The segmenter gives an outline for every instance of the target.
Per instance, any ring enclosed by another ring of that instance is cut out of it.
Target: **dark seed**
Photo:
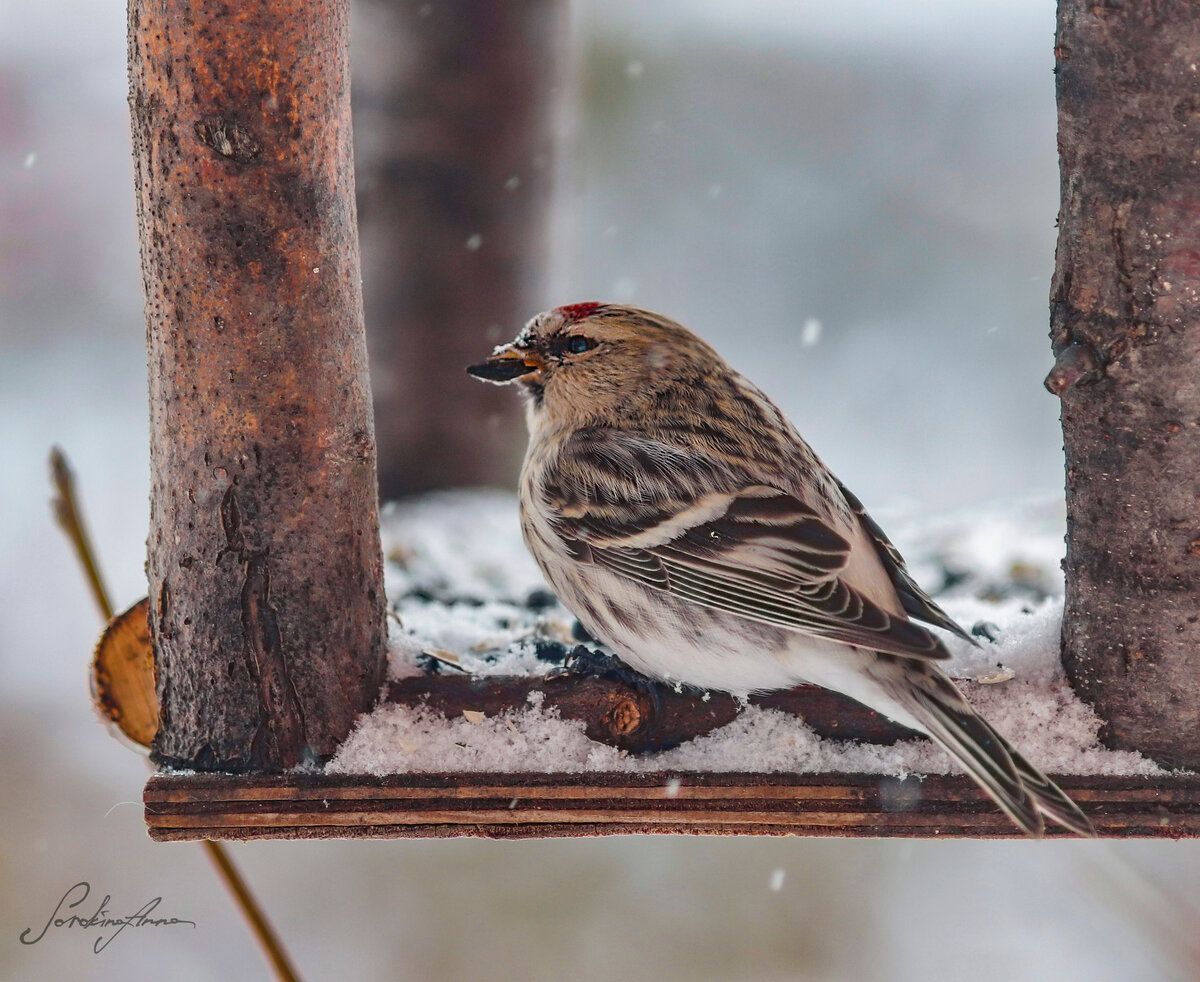
[[[566,660],[568,652],[565,645],[555,641],[536,641],[535,648],[535,655],[539,660],[555,664],[561,664]]]
[[[971,627],[970,632],[972,636],[983,638],[990,642],[995,643],[1001,632],[999,627],[995,623],[984,621],[978,621]]]
[[[428,655],[422,653],[415,656],[415,662],[418,668],[426,675],[438,675],[442,674],[442,664],[436,659]]]
[[[553,606],[557,603],[557,598],[551,591],[540,588],[532,591],[525,599],[525,606],[532,610],[538,611],[547,609]]]

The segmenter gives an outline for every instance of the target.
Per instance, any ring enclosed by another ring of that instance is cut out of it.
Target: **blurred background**
[[[1058,493],[1062,482],[1056,403],[1040,386],[1050,363],[1046,313],[1057,201],[1052,60],[1054,9],[1049,0],[855,0],[837,5],[781,0],[577,0],[569,6],[529,2],[519,38],[534,63],[509,68],[540,93],[525,121],[543,149],[485,145],[495,164],[465,190],[470,206],[439,248],[463,251],[432,297],[461,294],[437,424],[491,451],[455,480],[512,476],[523,439],[510,404],[484,404],[453,345],[482,354],[539,309],[576,300],[619,300],[661,310],[703,334],[781,403],[836,473],[875,511],[933,512]],[[196,846],[150,844],[140,818],[144,763],[110,740],[91,715],[85,674],[98,623],[71,554],[50,520],[45,459],[53,442],[65,447],[76,467],[104,569],[120,606],[143,596],[148,474],[143,329],[125,93],[125,17],[119,5],[7,0],[0,8],[0,564],[0,978],[266,978],[259,956]],[[929,842],[667,837],[544,842],[424,841],[261,843],[232,847],[307,978],[415,979],[504,978],[1138,980],[1196,978],[1195,843]],[[378,337],[383,305],[437,356],[430,306],[396,310],[380,285],[391,263],[421,272],[412,244],[389,257],[381,244],[389,221],[387,148],[386,93],[446,37],[445,3],[366,3],[356,11],[356,112],[366,285],[381,421],[406,399],[404,359]],[[60,932],[32,947],[16,942],[80,879],[127,911],[161,895],[161,912],[197,925],[142,931],[93,955],[90,935]],[[389,436],[394,474],[445,473],[410,431]],[[545,264],[521,265],[492,246],[523,240]],[[392,18],[395,51],[376,25]]]

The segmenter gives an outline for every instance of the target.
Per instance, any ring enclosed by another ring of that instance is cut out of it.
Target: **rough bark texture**
[[[1200,321],[1200,172],[1195,165],[1200,138],[1200,6],[1181,0],[1119,4],[1061,0],[1056,53],[1062,200],[1056,270],[1052,291],[1052,338],[1058,361],[1046,385],[1061,398],[1066,451],[1068,516],[1067,593],[1063,635],[1064,663],[1073,684],[1105,721],[1104,739],[1111,746],[1139,750],[1166,764],[1200,767]]]
[[[330,755],[377,692],[384,672],[384,601],[376,499],[374,440],[362,319],[351,144],[348,63],[348,1],[257,0],[232,6],[203,0],[132,0],[129,11],[130,93],[149,354],[152,492],[148,571],[162,718],[155,748],[159,761],[203,769],[270,771]]]
[[[463,370],[498,343],[510,339],[538,307],[549,305],[537,289],[546,254],[557,66],[565,44],[565,0],[440,0],[436,3],[363,0],[355,5],[354,59],[360,223],[382,494],[385,499],[439,487],[486,484],[512,485],[524,443],[517,402],[508,392],[472,381]]]
[[[587,737],[636,754],[667,749],[704,735],[736,719],[744,706],[729,694],[677,692],[667,685],[652,683],[654,693],[614,679],[567,675],[544,678],[493,676],[477,678],[462,676],[411,677],[389,683],[387,700],[404,705],[425,705],[449,717],[458,717],[465,711],[477,711],[492,716],[527,705],[531,692],[542,693],[544,710],[556,712],[563,719],[583,721]],[[750,698],[751,704],[800,715],[822,737],[890,745],[900,740],[926,738],[837,693],[814,686],[803,686]]]

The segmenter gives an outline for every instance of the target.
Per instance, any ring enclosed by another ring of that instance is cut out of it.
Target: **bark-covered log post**
[[[487,484],[512,486],[526,438],[516,402],[494,386],[473,385],[462,369],[490,346],[510,338],[519,325],[548,302],[539,295],[548,246],[548,208],[553,175],[556,86],[566,41],[566,0],[439,0],[435,3],[362,0],[354,6],[354,86],[357,167],[368,333],[377,423],[381,494],[386,499],[440,487]]]
[[[154,748],[162,762],[202,769],[271,771],[330,755],[378,693],[384,672],[385,636],[373,426],[363,325],[352,163],[348,61],[348,0],[253,0],[231,5],[195,0],[131,0],[129,10],[130,96],[147,326],[150,387],[152,499],[148,570],[162,724]]]
[[[1070,681],[1105,721],[1104,739],[1110,746],[1138,750],[1166,764],[1200,767],[1200,168],[1200,6],[1183,0],[1123,4],[1060,0],[1056,53],[1062,200],[1056,266],[1051,298],[1052,338],[1057,360],[1046,386],[1060,396],[1066,455],[1068,526],[1063,654]]]

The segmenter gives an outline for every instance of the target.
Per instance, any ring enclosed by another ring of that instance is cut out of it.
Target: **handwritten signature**
[[[140,909],[126,916],[111,917],[108,906],[111,902],[111,897],[107,893],[90,916],[75,914],[60,916],[65,910],[73,910],[83,904],[91,893],[91,885],[84,880],[67,889],[37,937],[29,938],[34,928],[26,928],[19,937],[21,944],[32,945],[42,940],[52,928],[79,928],[104,932],[111,928],[112,932],[98,935],[93,945],[94,953],[99,954],[120,934],[127,928],[156,927],[183,925],[196,926],[194,921],[171,917],[151,917],[163,900],[160,896],[146,902]]]

